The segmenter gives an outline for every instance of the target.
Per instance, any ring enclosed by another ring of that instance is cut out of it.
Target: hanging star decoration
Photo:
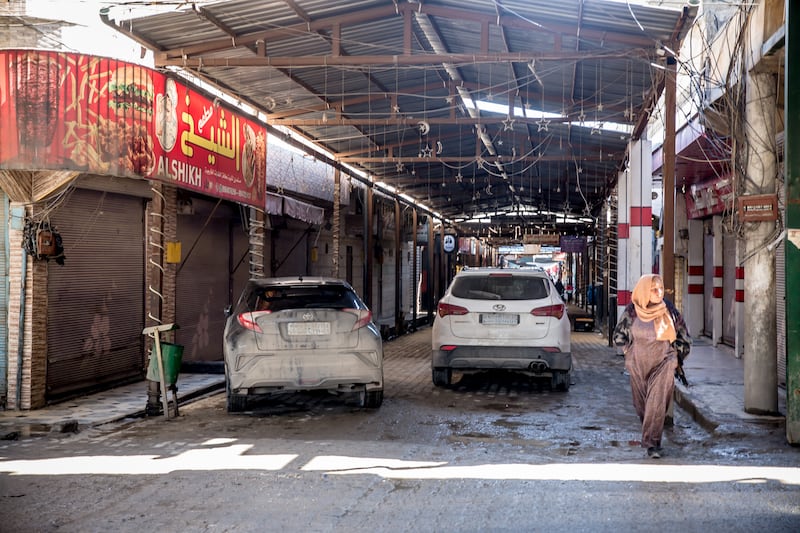
[[[515,119],[513,119],[509,114],[506,119],[501,122],[504,124],[503,131],[513,131],[513,125],[515,121]]]
[[[598,104],[596,109],[597,109],[598,112],[602,112],[604,110],[604,106],[603,106],[602,102]]]
[[[399,113],[400,111],[400,109],[398,105],[394,105],[393,107],[392,105],[392,109],[394,113]]]
[[[578,120],[581,126],[585,125],[586,115],[582,109],[581,112],[578,116]]]
[[[420,154],[420,157],[428,158],[432,157],[432,152],[433,152],[431,148],[427,143],[425,147]]]
[[[455,179],[456,183],[462,183],[463,179],[463,177],[459,170],[458,172],[455,176]]]
[[[453,103],[453,96],[446,96],[445,99],[446,103],[451,104]]]
[[[479,168],[484,168],[484,164],[487,162],[481,157],[479,157],[476,159],[476,163]]]
[[[284,188],[282,184],[282,183],[278,185],[276,189],[277,194],[282,195],[284,194]]]
[[[596,134],[601,135],[602,133],[603,124],[601,121],[600,123],[596,123],[598,124],[592,128],[590,135],[594,135]]]
[[[549,130],[549,125],[551,121],[542,116],[536,123],[538,126],[537,132],[541,132],[543,131],[548,132]]]
[[[488,92],[486,96],[486,100],[490,102],[493,102],[494,98],[494,96],[491,91],[489,92]]]
[[[404,163],[398,162],[396,166],[396,169],[398,173],[404,172],[405,168],[403,164]]]

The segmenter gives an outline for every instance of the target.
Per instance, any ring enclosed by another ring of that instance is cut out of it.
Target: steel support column
[[[662,275],[665,292],[671,301],[675,301],[674,223],[675,199],[675,171],[676,163],[675,159],[676,113],[676,78],[677,62],[675,58],[668,56],[667,61],[665,92],[665,136],[663,144],[663,222],[663,241],[662,260],[663,270]]]

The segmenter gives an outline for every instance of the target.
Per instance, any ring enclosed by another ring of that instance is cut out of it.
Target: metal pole
[[[167,418],[169,418],[168,402],[165,374],[160,341],[160,334],[157,329],[154,333],[154,342],[158,368],[159,372],[161,390],[161,394],[163,410],[163,415]]]
[[[663,246],[662,256],[663,262],[663,269],[662,276],[665,292],[670,299],[674,301],[675,295],[674,234],[675,175],[676,97],[676,76],[677,62],[674,57],[667,57],[665,92],[665,136],[663,144]]]

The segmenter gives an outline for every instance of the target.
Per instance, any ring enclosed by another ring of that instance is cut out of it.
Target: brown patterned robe
[[[673,320],[677,336],[675,343],[657,340],[653,322],[644,322],[637,317],[633,304],[628,306],[616,326],[613,337],[615,344],[622,346],[625,356],[625,366],[630,375],[630,381],[634,407],[642,423],[642,431],[641,446],[645,448],[660,447],[665,419],[673,397],[675,371],[680,361],[687,356],[691,345],[691,340],[684,320],[671,303],[665,300]]]

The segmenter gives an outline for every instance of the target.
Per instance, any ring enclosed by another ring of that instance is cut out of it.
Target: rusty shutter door
[[[108,388],[117,383],[141,378],[143,365],[144,289],[144,203],[141,198],[113,193],[79,189],[74,189],[67,197],[64,204],[50,215],[49,219],[62,236],[66,258],[63,267],[51,260],[48,265],[47,360],[47,400],[55,400],[87,391]]]

